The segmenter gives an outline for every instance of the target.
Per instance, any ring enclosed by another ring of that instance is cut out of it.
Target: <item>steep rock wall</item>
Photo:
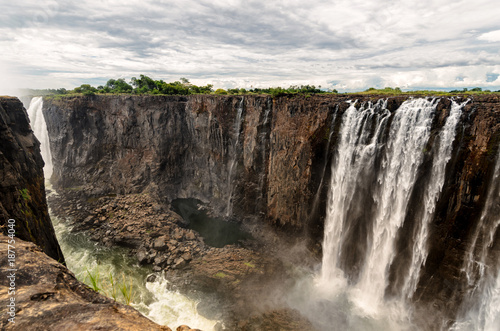
[[[472,99],[464,108],[463,115],[458,127],[452,157],[447,167],[446,177],[441,196],[436,205],[436,214],[431,225],[429,254],[419,284],[419,290],[414,300],[425,302],[435,302],[431,310],[446,312],[447,318],[453,319],[465,295],[474,291],[476,283],[469,284],[464,266],[468,261],[467,252],[471,250],[477,250],[482,243],[474,242],[474,235],[478,227],[483,212],[490,188],[498,183],[493,182],[493,174],[496,160],[499,156],[500,130],[500,98],[496,96],[483,96]],[[486,274],[493,277],[500,269],[500,228],[493,235],[492,246],[488,248]],[[480,260],[480,256],[473,254],[472,260]]]
[[[264,215],[273,223],[298,231],[304,230],[308,215],[308,205],[314,190],[311,176],[318,164],[324,165],[315,151],[325,144],[323,136],[329,127],[328,120],[338,100],[318,98],[273,99],[261,96],[218,97],[214,96],[169,97],[165,96],[96,96],[45,100],[44,107],[53,154],[55,186],[63,188],[85,189],[92,194],[139,192],[148,188],[165,201],[180,197],[193,197],[211,203],[212,207],[221,214],[232,212],[236,215]],[[241,115],[241,124],[236,123]]]
[[[40,246],[46,254],[61,262],[65,262],[56,238],[52,224],[48,214],[45,192],[43,169],[44,164],[40,152],[40,144],[32,132],[27,114],[21,102],[16,98],[0,97],[0,194],[2,198],[0,202],[0,219],[3,234],[7,234],[8,230],[7,223],[8,219],[15,219],[15,235],[24,240],[30,241]]]

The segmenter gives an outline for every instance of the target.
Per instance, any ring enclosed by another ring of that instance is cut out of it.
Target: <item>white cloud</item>
[[[483,34],[478,37],[478,39],[487,41],[492,42],[500,42],[500,30],[494,30],[496,31],[491,31]]]
[[[480,0],[473,6],[462,0],[451,2],[444,0],[404,1],[322,0],[306,3],[302,1],[174,0],[139,1],[97,0],[71,1],[51,0],[44,2],[25,0],[11,4],[0,13],[0,67],[8,68],[16,83],[26,87],[71,87],[92,81],[105,82],[107,78],[136,76],[142,73],[169,81],[185,76],[195,83],[238,87],[297,84],[314,84],[326,87],[330,81],[341,82],[330,86],[350,90],[367,88],[371,86],[436,87],[499,86],[497,63],[500,63],[500,32],[497,20],[500,10],[497,5],[487,0]]]

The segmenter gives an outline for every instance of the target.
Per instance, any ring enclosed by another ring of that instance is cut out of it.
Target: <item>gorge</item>
[[[109,244],[125,246],[160,270],[167,270],[173,278],[186,277],[190,282],[185,288],[205,289],[216,284],[230,304],[214,303],[236,311],[241,306],[265,316],[277,309],[276,315],[293,316],[296,311],[310,321],[314,329],[383,330],[419,329],[434,330],[495,330],[499,323],[500,236],[498,210],[500,203],[500,99],[494,94],[450,98],[350,95],[304,95],[276,97],[251,95],[132,96],[127,95],[45,98],[41,108],[47,130],[53,171],[51,181],[56,191],[89,209],[88,215],[75,210],[75,223],[85,223],[85,230],[93,229],[96,239],[104,244],[107,232]],[[209,214],[242,226],[257,241],[223,248],[207,248],[196,232],[186,228],[182,220],[169,212],[172,202],[177,199],[196,199]],[[118,206],[120,197],[148,193],[152,202],[144,201],[153,210],[134,226],[144,229],[138,242],[116,233],[123,222],[132,223],[133,208],[126,213]],[[251,311],[222,316],[227,329],[264,329],[261,316],[258,325]],[[254,302],[249,294],[262,284],[266,290],[277,289],[268,296],[281,297],[274,301],[259,292],[264,303]],[[234,275],[217,262],[233,254],[230,267],[240,262],[241,272]],[[166,251],[190,253],[189,258],[157,254],[157,247],[167,247]],[[199,278],[204,260],[218,267],[209,271],[212,277]],[[162,240],[188,243],[180,248],[162,244]],[[234,290],[239,294],[235,298],[227,294]],[[97,213],[93,204],[102,201]]]

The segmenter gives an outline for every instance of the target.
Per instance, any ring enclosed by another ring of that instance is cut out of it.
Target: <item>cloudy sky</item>
[[[481,87],[495,90],[500,89],[500,7],[496,1],[488,0],[465,1],[457,0],[332,0],[328,1],[266,0],[199,0],[78,0],[20,0],[16,1],[0,0],[0,94],[10,94],[14,87],[38,88],[75,87],[87,82],[95,86],[105,83],[109,78],[129,78],[143,74],[170,82],[184,76],[196,84],[212,84],[217,87],[284,86],[299,84],[313,84],[345,91],[362,90],[371,87],[398,86],[404,89]]]

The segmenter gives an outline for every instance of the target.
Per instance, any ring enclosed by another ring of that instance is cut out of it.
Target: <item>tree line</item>
[[[49,95],[84,94],[85,95],[109,94],[168,95],[210,94],[228,95],[233,94],[269,94],[275,96],[290,94],[300,94],[337,93],[336,90],[325,91],[313,85],[295,85],[287,88],[277,87],[244,89],[246,88],[214,89],[212,84],[208,84],[204,86],[198,86],[191,83],[186,78],[182,78],[178,81],[168,82],[153,79],[145,75],[140,75],[139,78],[133,77],[128,83],[124,78],[113,79],[109,79],[106,84],[95,87],[89,84],[84,84],[71,90],[67,90],[63,88],[57,89],[36,90],[36,94]]]
[[[141,74],[139,78],[133,77],[127,82],[124,78],[113,79],[109,79],[106,84],[95,87],[88,84],[84,84],[71,90],[67,90],[64,88],[57,89],[31,90],[30,95],[57,95],[80,94],[86,95],[107,94],[126,94],[149,95],[179,95],[202,94],[234,95],[251,94],[265,94],[276,96],[299,94],[309,95],[313,94],[330,93],[339,93],[334,89],[325,90],[313,85],[293,85],[286,88],[279,87],[257,88],[233,88],[225,89],[219,88],[214,90],[213,85],[198,86],[190,83],[188,79],[182,78],[178,81],[170,82],[166,82],[162,80],[156,80]],[[403,91],[398,87],[395,88],[387,87],[379,89],[371,87],[363,92],[356,92],[360,94],[386,94],[390,95],[405,94],[428,94],[445,95],[461,93],[469,94],[474,93],[491,93],[491,90],[483,90],[478,87],[469,89],[446,91],[421,90],[411,91]]]

